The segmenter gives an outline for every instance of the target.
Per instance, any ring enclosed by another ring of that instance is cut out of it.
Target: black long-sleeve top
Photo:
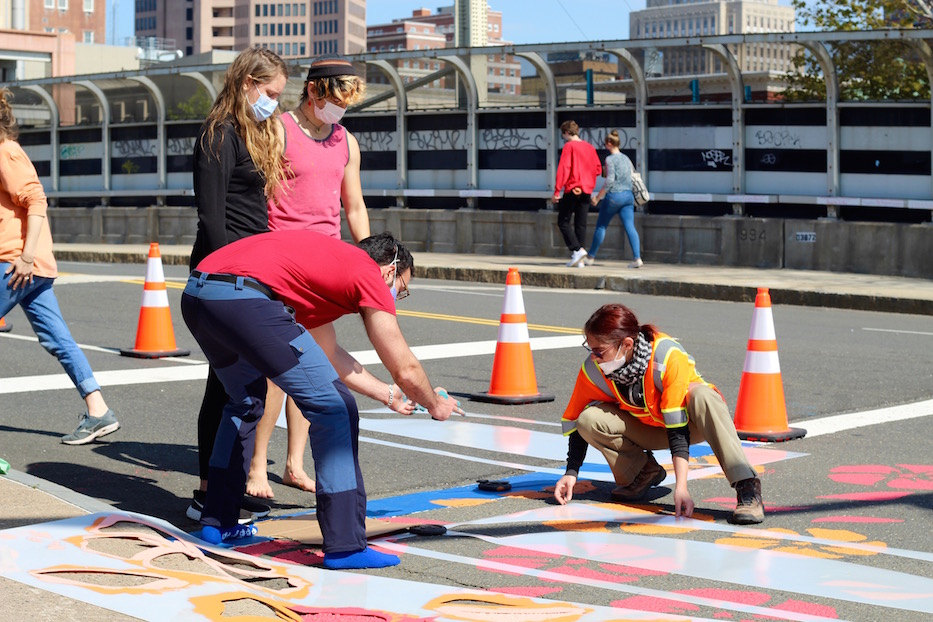
[[[239,135],[231,123],[225,123],[214,137],[213,144],[202,147],[201,135],[197,141],[194,152],[193,175],[195,198],[199,218],[197,234],[190,261],[192,270],[207,255],[231,242],[259,233],[268,231],[268,216],[264,177],[258,172],[244,141]]]

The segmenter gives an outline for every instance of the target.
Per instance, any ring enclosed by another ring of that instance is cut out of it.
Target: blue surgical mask
[[[251,104],[254,115],[257,121],[261,122],[272,116],[278,105],[278,101],[270,98],[259,90],[257,84],[256,87],[259,96],[255,103]]]

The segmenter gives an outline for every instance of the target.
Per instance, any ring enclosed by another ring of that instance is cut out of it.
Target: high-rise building
[[[647,0],[646,9],[630,12],[630,39],[655,39],[772,32],[795,32],[795,12],[793,7],[779,5],[777,0]],[[697,46],[682,46],[677,48],[659,48],[662,60],[651,73],[660,73],[666,76],[692,75],[723,72],[722,63],[714,53]],[[729,46],[743,72],[770,71],[786,72],[791,69],[795,49],[788,44],[774,43],[755,43],[743,45]]]
[[[506,45],[511,42],[502,39],[502,13],[488,8],[486,0],[457,0],[454,5],[441,7],[434,13],[425,8],[414,10],[410,17],[393,19],[391,23],[369,25],[367,29],[367,50],[373,52],[430,49],[449,47],[474,47]],[[474,75],[486,75],[486,87],[483,91],[513,94],[521,94],[521,79],[520,64],[513,56],[499,54],[479,55],[472,56],[486,66],[479,70],[473,66]],[[431,59],[399,61],[397,68],[404,82],[411,82],[441,68],[442,63]],[[448,78],[431,85],[437,87],[452,88],[454,78]],[[385,80],[376,76],[370,76],[374,81]]]
[[[8,29],[40,33],[72,33],[77,43],[106,43],[106,20],[107,0],[0,0],[0,29]]]
[[[354,54],[364,51],[366,42],[366,0],[303,0],[295,2],[248,0],[136,0],[135,32],[138,38],[151,37],[176,40],[177,47],[187,55],[198,54],[215,50],[239,50],[256,46],[267,48],[286,58],[309,57],[327,53]]]

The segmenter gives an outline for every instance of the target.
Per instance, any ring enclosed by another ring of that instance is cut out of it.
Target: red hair
[[[621,343],[627,336],[635,340],[640,332],[648,342],[652,342],[659,331],[653,324],[640,325],[637,318],[631,309],[620,303],[612,303],[604,305],[595,311],[583,326],[585,335],[594,337],[605,343]]]

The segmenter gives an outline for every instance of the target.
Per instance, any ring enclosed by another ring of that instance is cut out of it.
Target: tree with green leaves
[[[827,42],[826,46],[835,66],[842,100],[930,100],[930,85],[928,73],[922,61],[910,44],[904,41],[892,40],[867,42]],[[898,28],[929,28],[931,21],[930,5],[924,0],[819,0],[809,3],[804,0],[792,0],[798,20],[806,26],[812,25],[822,31],[859,31]],[[789,101],[826,100],[826,90],[822,69],[816,58],[804,48],[800,48],[793,59],[794,69],[786,75],[788,87],[784,95]]]

